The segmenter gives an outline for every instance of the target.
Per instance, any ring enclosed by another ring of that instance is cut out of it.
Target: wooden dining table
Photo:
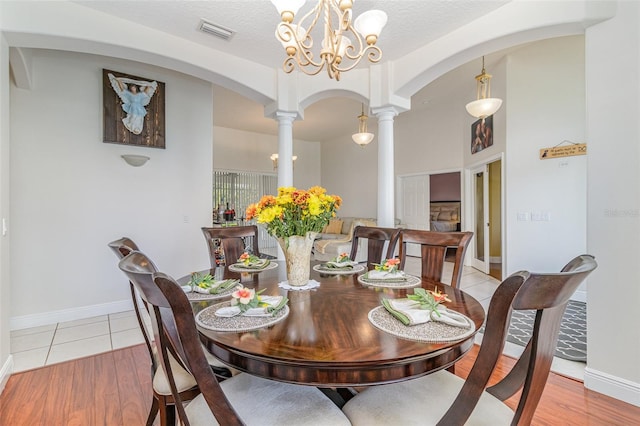
[[[322,387],[345,387],[366,386],[407,380],[428,374],[452,365],[473,347],[475,332],[461,340],[450,342],[419,342],[397,337],[375,327],[368,318],[368,313],[374,308],[381,305],[381,298],[402,298],[414,292],[410,290],[363,286],[356,277],[360,274],[342,275],[326,275],[312,270],[310,278],[321,284],[313,290],[286,290],[277,285],[287,279],[284,261],[279,260],[277,268],[256,273],[241,273],[230,271],[226,266],[202,272],[218,277],[239,279],[244,287],[264,290],[263,295],[283,295],[289,298],[289,313],[282,321],[270,326],[246,332],[214,331],[199,326],[200,336],[206,348],[226,364],[238,370],[273,380]],[[427,290],[437,288],[452,300],[444,305],[448,308],[463,314],[473,321],[476,332],[482,326],[485,316],[484,310],[478,301],[465,292],[440,283],[423,280],[420,285]],[[195,314],[220,300],[192,302]],[[186,284],[190,276],[179,279],[179,284]]]

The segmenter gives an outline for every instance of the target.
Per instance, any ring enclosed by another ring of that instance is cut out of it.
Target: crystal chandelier
[[[292,72],[297,64],[299,69],[309,75],[317,75],[325,66],[330,78],[340,79],[340,73],[354,68],[365,55],[372,64],[378,62],[381,58],[382,52],[376,44],[379,35],[387,20],[386,12],[378,10],[371,10],[359,15],[352,24],[352,12],[353,0],[319,0],[316,6],[299,20],[297,24],[293,24],[293,19],[305,0],[270,0],[276,7],[282,18],[276,29],[275,36],[282,44],[288,56],[283,63],[283,68],[286,73]],[[322,34],[322,40],[318,55],[311,52],[314,47],[312,33],[318,36]]]
[[[482,58],[482,69],[481,74],[476,76],[477,84],[477,100],[471,102],[466,105],[466,109],[469,114],[477,118],[482,119],[492,115],[500,109],[502,102],[502,100],[498,98],[491,98],[490,87],[490,81],[492,77],[491,75],[486,73],[484,63],[484,55]]]
[[[364,106],[362,103],[362,110],[361,115],[358,116],[359,122],[359,129],[358,133],[353,134],[352,138],[355,143],[361,146],[364,146],[370,143],[374,139],[374,134],[367,132],[367,122],[368,116],[364,112]]]

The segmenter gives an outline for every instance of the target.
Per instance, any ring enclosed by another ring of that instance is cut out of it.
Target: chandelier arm
[[[308,68],[301,66],[298,67],[299,70],[308,75],[316,75],[321,72],[324,68],[324,63],[322,63],[318,66],[315,66],[315,68]],[[286,73],[292,72],[295,68],[296,60],[292,57],[288,57],[283,64],[283,68]]]
[[[368,46],[365,50],[365,52],[369,51],[367,54],[368,60],[374,63],[378,62],[381,58],[382,54],[381,49],[376,46]],[[363,51],[363,55],[359,57],[356,61],[351,63],[345,67],[335,66],[334,68],[339,72],[343,72],[348,71],[352,69],[358,65],[361,59],[365,56]]]

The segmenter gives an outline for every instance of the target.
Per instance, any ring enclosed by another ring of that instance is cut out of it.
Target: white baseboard
[[[13,371],[13,358],[10,353],[7,359],[0,370],[0,395],[4,389],[7,382]]]
[[[637,383],[586,367],[584,377],[584,384],[586,388],[636,406],[640,407],[640,383]]]
[[[101,304],[40,313],[20,316],[10,318],[10,330],[17,330],[62,322],[77,320],[97,316],[132,310],[133,306],[131,299],[118,301]]]

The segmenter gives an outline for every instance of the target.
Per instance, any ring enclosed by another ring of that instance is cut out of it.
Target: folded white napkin
[[[408,299],[386,299],[384,304],[388,311],[391,307],[390,313],[395,314],[391,310],[398,312],[408,319],[408,324],[402,320],[407,325],[413,325],[422,324],[431,321],[436,321],[445,323],[449,325],[468,328],[469,324],[465,316],[447,309],[445,306],[439,305],[438,310],[439,316],[428,309],[421,309],[419,302]],[[399,320],[401,318],[396,315]]]
[[[372,270],[367,273],[367,278],[371,280],[393,280],[406,279],[405,273],[402,271],[391,272],[385,271]]]
[[[261,296],[261,302],[266,304],[269,306],[262,307],[251,308],[246,311],[242,313],[240,308],[237,305],[235,306],[224,307],[219,309],[214,314],[219,317],[233,317],[241,314],[244,316],[269,316],[273,315],[273,312],[269,312],[269,307],[274,308],[278,306],[282,300],[284,296]]]

